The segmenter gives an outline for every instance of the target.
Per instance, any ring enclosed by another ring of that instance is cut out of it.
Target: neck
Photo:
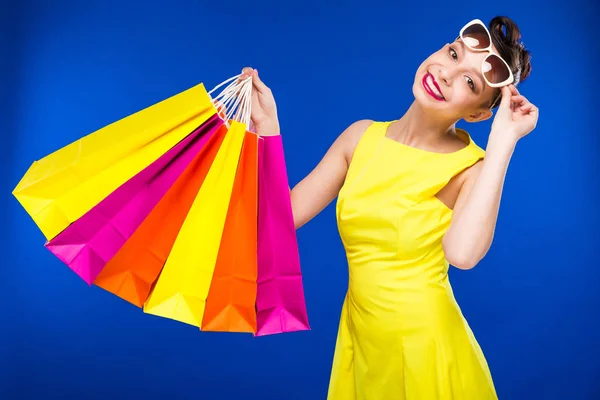
[[[415,101],[414,101],[404,115],[397,121],[396,126],[391,128],[388,136],[407,145],[434,145],[443,140],[445,135],[454,131],[456,121],[443,119],[439,116],[426,111]]]

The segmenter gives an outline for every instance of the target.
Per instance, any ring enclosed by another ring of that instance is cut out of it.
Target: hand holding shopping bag
[[[15,195],[48,238],[47,247],[87,282],[102,288],[151,314],[193,325],[204,331],[248,332],[263,335],[309,329],[281,137],[260,137],[250,130],[252,80],[238,76],[227,80],[208,93],[199,85],[106,127],[33,164],[15,190]],[[215,90],[232,81],[217,97],[212,95]]]

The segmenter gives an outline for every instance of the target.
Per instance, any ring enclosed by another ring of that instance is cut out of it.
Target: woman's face
[[[488,86],[483,79],[481,68],[483,61],[488,54],[487,52],[476,52],[467,48],[459,38],[454,42],[446,45],[426,59],[418,68],[413,86],[413,92],[415,99],[423,108],[434,111],[439,115],[445,118],[458,120],[463,118],[471,123],[489,118],[492,114],[488,107],[498,94],[497,90]]]

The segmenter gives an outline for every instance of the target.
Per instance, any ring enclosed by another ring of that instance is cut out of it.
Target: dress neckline
[[[408,149],[412,151],[419,152],[439,156],[448,156],[460,153],[472,146],[473,142],[469,134],[464,130],[460,128],[455,128],[457,135],[462,141],[466,143],[466,146],[458,150],[452,152],[446,153],[436,152],[415,147],[402,143],[387,136],[390,125],[396,121],[392,121],[385,124],[383,131],[383,136],[385,140],[392,142],[398,146]]]

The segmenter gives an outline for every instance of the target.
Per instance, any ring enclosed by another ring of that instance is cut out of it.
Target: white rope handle
[[[253,84],[251,80],[250,82],[246,87],[247,93],[245,97],[244,111],[245,111],[242,122],[246,125],[247,129],[249,130],[250,125],[251,121],[251,116],[252,94]]]
[[[249,128],[251,120],[251,114],[252,78],[249,77],[243,80],[238,79],[242,74],[231,77],[216,86],[208,93],[211,97],[212,102],[219,112],[223,111],[225,114],[225,123],[229,128],[229,121],[234,120],[243,123]],[[213,96],[214,91],[229,83],[218,95]]]
[[[248,126],[251,115],[251,102],[252,82],[250,81],[245,83],[241,90],[241,96],[242,100],[236,114],[236,119],[239,118],[238,120],[242,123]]]
[[[247,79],[243,81],[242,86],[238,95],[240,102],[235,114],[234,119],[248,126],[251,114],[251,102],[252,86],[252,82],[251,78],[247,78]]]
[[[239,111],[238,106],[243,102],[242,95],[246,92],[243,90],[243,86],[240,86],[240,90],[236,91],[233,96],[234,102],[233,104],[227,113],[226,118],[226,122],[230,120],[231,119],[233,119],[240,122],[239,119]]]
[[[217,96],[213,100],[213,102],[218,109],[222,108],[226,111],[231,102],[234,98],[236,93],[239,89],[239,82],[237,81],[231,84],[226,88]]]
[[[236,92],[239,88],[240,84],[240,81],[235,81],[225,88],[218,96],[214,97],[214,100],[218,100],[220,98],[225,99]],[[208,93],[211,94],[215,89]],[[224,102],[224,99],[220,101]]]
[[[232,77],[224,81],[216,86],[207,94],[212,95],[213,92],[225,84],[238,78],[242,75],[240,74],[237,75]]]

